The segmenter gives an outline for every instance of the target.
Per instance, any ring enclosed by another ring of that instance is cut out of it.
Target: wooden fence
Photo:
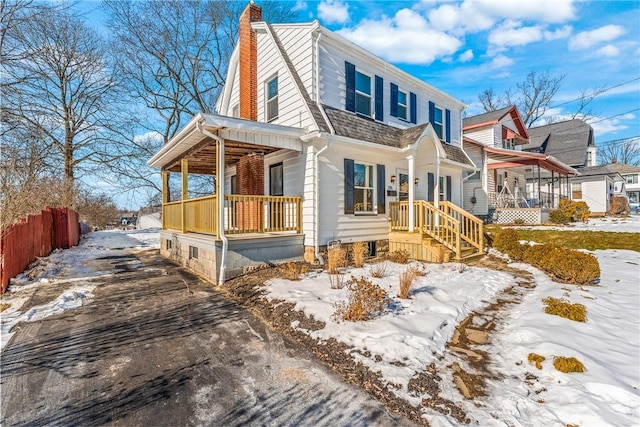
[[[9,226],[2,230],[2,235],[0,239],[0,288],[3,293],[8,286],[9,280],[25,270],[37,257],[43,257],[49,255],[52,250],[60,248],[65,249],[75,246],[79,243],[80,230],[78,213],[70,209],[64,208],[45,208],[41,213],[29,215],[18,223]]]

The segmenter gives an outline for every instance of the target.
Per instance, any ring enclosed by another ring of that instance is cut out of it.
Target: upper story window
[[[371,97],[372,99],[371,77],[361,72],[356,71],[355,76],[355,108],[356,112],[367,116],[371,116]]]
[[[636,174],[627,174],[629,175],[624,175],[625,180],[627,184],[637,184],[638,182],[638,175]]]
[[[443,111],[440,107],[435,107],[434,110],[434,115],[433,126],[436,133],[441,140],[443,139],[444,135],[443,131],[444,129],[444,116]]]
[[[266,110],[266,121],[269,122],[277,118],[278,116],[278,76],[274,76],[271,80],[267,81],[265,88]]]
[[[408,105],[407,101],[407,93],[402,91],[403,90],[398,90],[398,101],[397,108],[398,118],[402,119],[407,120]]]

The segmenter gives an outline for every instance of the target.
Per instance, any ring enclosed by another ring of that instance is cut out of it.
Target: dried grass
[[[418,275],[418,267],[414,265],[408,267],[400,273],[399,280],[399,290],[398,297],[402,299],[408,299],[412,283]]]
[[[303,264],[293,262],[289,262],[279,267],[280,272],[285,279],[293,281],[300,281],[300,275],[304,274],[308,271],[308,267]]]
[[[347,302],[339,303],[334,304],[335,311],[334,318],[350,321],[366,321],[382,313],[389,302],[386,292],[382,288],[375,284],[365,277],[355,278],[353,275],[347,283],[347,287],[349,291],[349,298]]]
[[[2,312],[10,308],[11,306],[11,304],[5,303],[0,303],[0,312]]]
[[[551,297],[547,297],[541,301],[545,304],[544,313],[555,315],[579,322],[587,322],[587,309],[583,304],[577,303],[572,304],[564,299],[559,299]]]
[[[368,246],[363,242],[354,242],[351,247],[353,263],[356,268],[361,268],[364,264],[365,259],[368,252]]]
[[[528,356],[528,362],[532,364],[535,364],[536,368],[540,370],[542,369],[542,363],[547,359],[543,356],[535,353],[530,353]]]
[[[338,274],[339,270],[347,267],[347,255],[345,250],[341,247],[334,247],[328,251],[327,258],[327,270],[329,274]]]
[[[573,357],[566,357],[558,356],[554,358],[553,364],[556,370],[566,373],[574,372],[581,373],[586,370],[585,366],[580,361]]]
[[[384,261],[380,262],[372,265],[369,269],[370,275],[375,278],[382,278],[387,276],[388,272],[388,264]]]

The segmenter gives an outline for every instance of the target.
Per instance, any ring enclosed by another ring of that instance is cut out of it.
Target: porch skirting
[[[228,246],[225,278],[229,279],[243,274],[258,267],[266,265],[272,265],[283,262],[302,259],[304,252],[304,236],[299,234],[288,234],[284,233],[276,235],[259,234],[228,237]],[[194,233],[183,233],[169,230],[165,230],[160,232],[160,251],[161,255],[176,262],[211,282],[217,284],[220,265],[222,242],[214,236]]]
[[[521,222],[525,224],[541,224],[549,222],[549,209],[537,208],[495,208],[490,216],[490,222],[501,224],[508,224],[519,223]]]

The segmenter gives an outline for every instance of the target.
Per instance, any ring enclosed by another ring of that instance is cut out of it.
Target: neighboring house
[[[303,256],[310,262],[321,258],[321,251],[330,241],[369,243],[370,253],[407,248],[417,258],[431,260],[444,249],[455,259],[482,251],[481,221],[461,209],[463,175],[476,169],[462,149],[461,115],[464,105],[453,97],[406,73],[325,28],[317,23],[270,25],[261,21],[260,7],[250,3],[240,19],[240,39],[230,59],[226,84],[216,106],[217,114],[199,114],[148,162],[162,170],[165,188],[170,172],[182,173],[182,201],[170,202],[163,191],[163,213],[162,252],[208,277],[223,282],[226,274],[239,274],[250,265]],[[188,173],[221,175],[215,195],[188,201]]]
[[[610,211],[611,203],[611,197],[615,195],[625,195],[625,181],[619,173],[611,169],[608,164],[603,166],[589,166],[580,169],[580,175],[571,179],[572,195],[572,200],[586,202],[592,215],[604,215]]]
[[[464,150],[479,168],[477,172],[469,173],[464,180],[464,209],[490,222],[507,223],[522,221],[535,224],[548,221],[548,209],[556,208],[560,197],[568,198],[568,177],[577,173],[574,169],[552,156],[545,154],[526,152],[521,149],[529,143],[529,132],[524,125],[516,106],[512,106],[463,119]],[[557,183],[558,189],[563,188],[565,192],[554,193],[549,186],[552,182]],[[528,179],[538,185],[527,186]]]
[[[624,185],[629,202],[629,205],[632,211],[636,212],[639,210],[640,196],[640,167],[616,162],[604,165],[609,169],[620,174],[625,182],[619,183],[615,190],[616,192],[623,193],[622,189],[622,185]]]

